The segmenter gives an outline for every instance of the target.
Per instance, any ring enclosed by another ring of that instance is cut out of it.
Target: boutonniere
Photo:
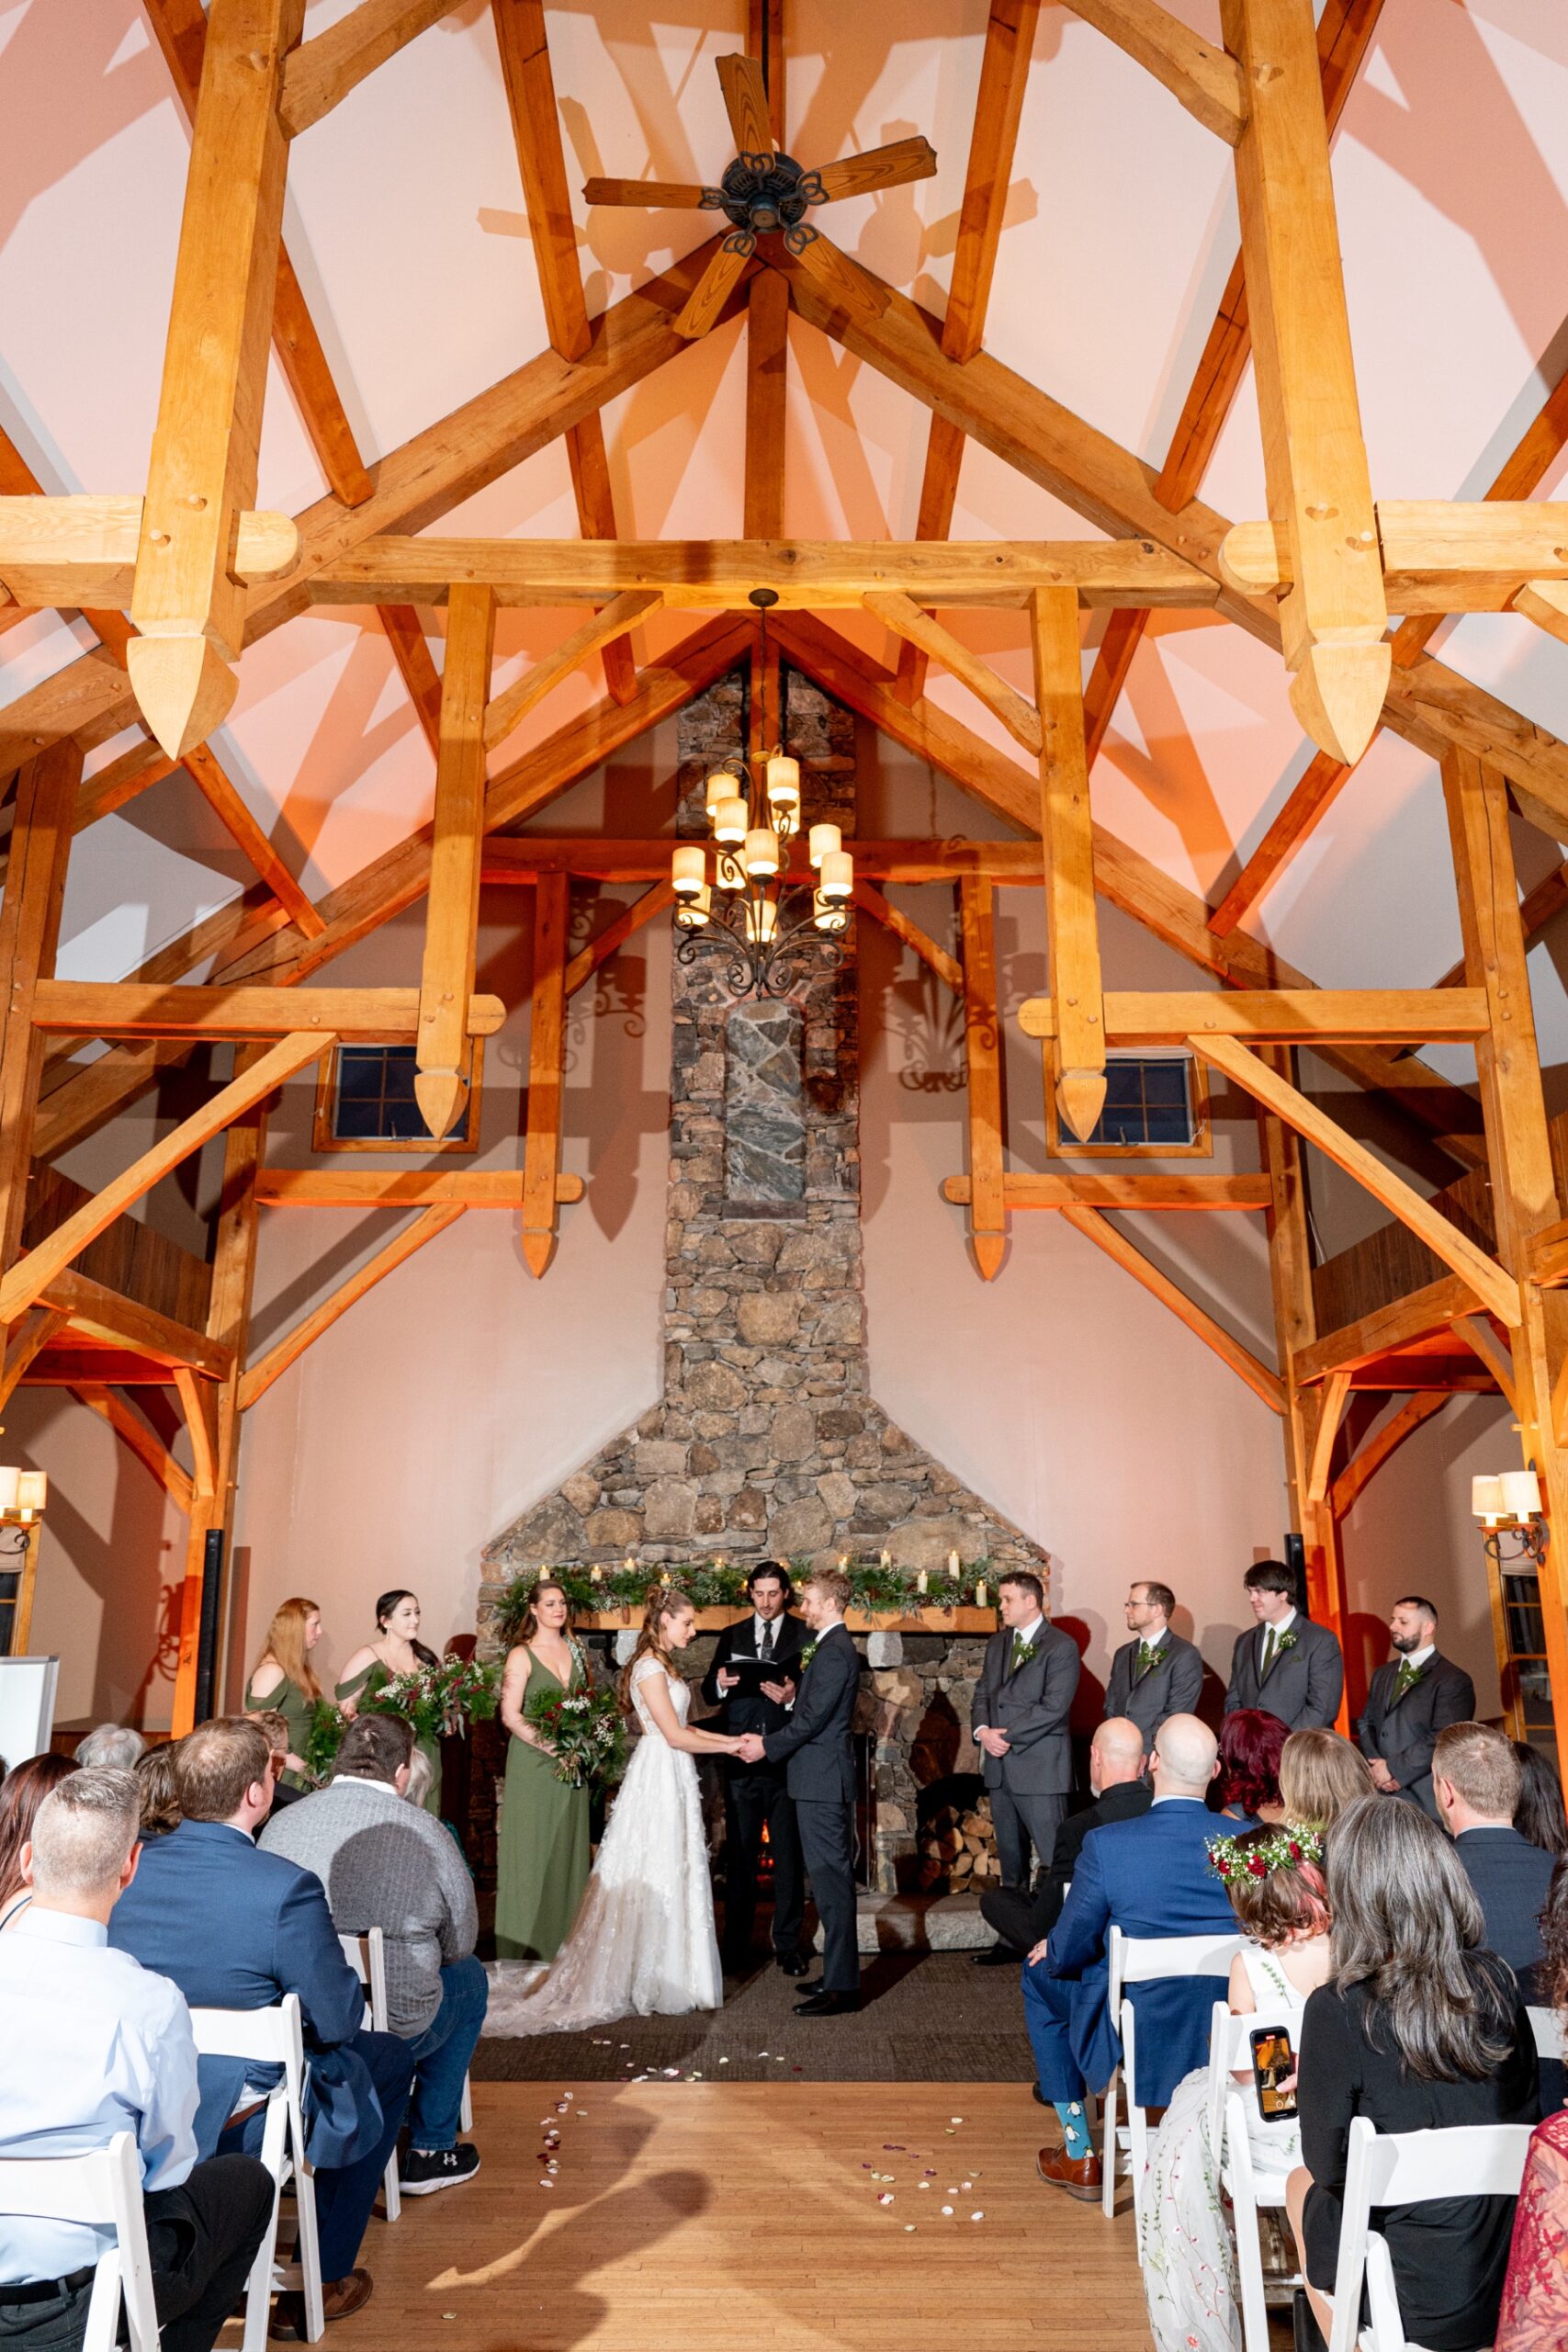
[[[1026,1641],[1015,1646],[1012,1658],[1013,1670],[1018,1670],[1032,1661],[1037,1655],[1038,1645],[1035,1641]]]
[[[817,1652],[818,1645],[817,1640],[813,1639],[805,1645],[800,1654],[799,1668],[802,1674],[809,1667]]]
[[[1275,1646],[1275,1658],[1297,1645],[1299,1637],[1296,1630],[1291,1630],[1277,1637]]]

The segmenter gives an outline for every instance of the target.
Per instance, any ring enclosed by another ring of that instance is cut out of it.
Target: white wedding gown
[[[509,2037],[586,2030],[631,2015],[677,2015],[722,2006],[723,1991],[695,1758],[667,1744],[644,1703],[643,1686],[665,1670],[652,1656],[637,1662],[630,1686],[641,1729],[570,1937],[547,1968],[515,1962],[492,1965],[486,2034]],[[684,1725],[692,1697],[686,1683],[666,1677],[671,1704]]]

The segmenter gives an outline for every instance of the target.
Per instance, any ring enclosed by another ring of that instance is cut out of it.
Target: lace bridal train
[[[694,1758],[668,1746],[644,1702],[644,1689],[652,1677],[664,1677],[678,1721],[686,1724],[691,1692],[652,1656],[645,1656],[632,1672],[631,1690],[641,1729],[571,1932],[548,1968],[502,1963],[493,1968],[486,2034],[509,2037],[581,2030],[630,2015],[677,2014],[720,2007],[724,1993]]]

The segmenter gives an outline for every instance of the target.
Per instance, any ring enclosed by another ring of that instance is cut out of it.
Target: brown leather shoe
[[[1077,2161],[1069,2157],[1064,2146],[1042,2148],[1037,2154],[1037,2170],[1042,2179],[1051,2185],[1062,2187],[1068,2195],[1081,2201],[1099,2201],[1102,2180],[1100,2160],[1092,2153]]]
[[[367,2269],[360,2267],[341,2278],[322,2283],[323,2315],[328,2323],[352,2316],[367,2304],[373,2291],[373,2278]],[[273,2340],[298,2342],[307,2341],[304,2300],[301,2292],[288,2291],[276,2297],[268,2334]]]

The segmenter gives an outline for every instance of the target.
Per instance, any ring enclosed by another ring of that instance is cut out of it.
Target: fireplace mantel
[[[987,1634],[998,1630],[998,1617],[995,1608],[973,1606],[932,1606],[915,1612],[890,1611],[872,1613],[851,1609],[843,1621],[851,1633],[894,1632],[908,1634]],[[618,1632],[631,1625],[642,1613],[631,1606],[576,1614],[573,1628],[587,1632]],[[739,1607],[715,1607],[696,1611],[696,1630],[700,1633],[717,1633],[740,1621],[750,1612]]]

